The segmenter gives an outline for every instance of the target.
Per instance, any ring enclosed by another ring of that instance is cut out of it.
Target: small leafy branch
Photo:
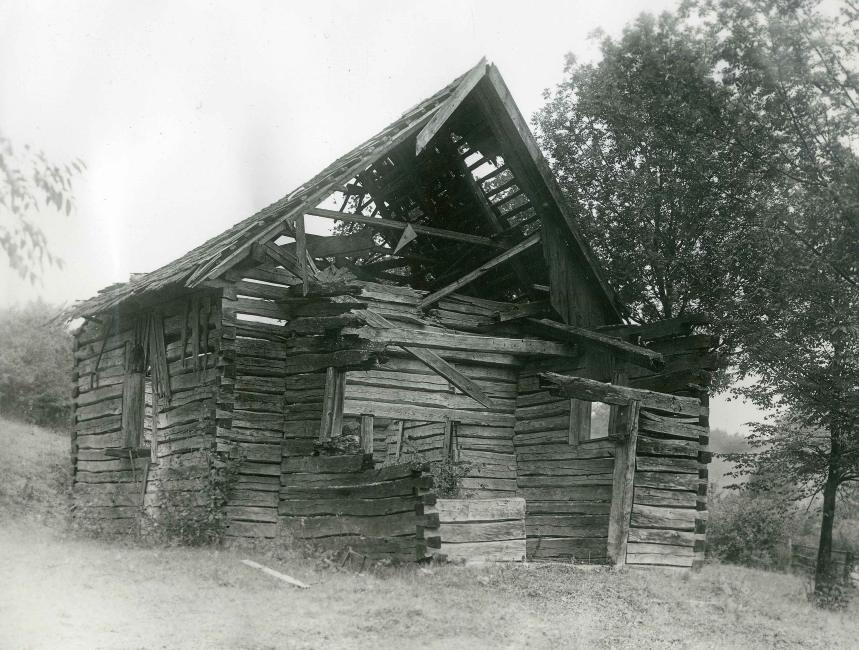
[[[433,490],[438,497],[445,498],[455,498],[460,496],[462,485],[462,480],[475,470],[476,464],[470,461],[458,460],[449,456],[438,459],[430,459],[411,445],[409,440],[403,442],[404,447],[403,452],[408,458],[408,462],[415,465],[429,465],[430,473],[433,478]]]
[[[205,472],[197,490],[173,490],[164,485],[158,494],[157,508],[140,508],[140,535],[141,539],[163,544],[196,546],[220,543],[223,539],[227,521],[226,506],[238,479],[239,470],[245,457],[238,446],[233,446],[228,452],[203,451]]]

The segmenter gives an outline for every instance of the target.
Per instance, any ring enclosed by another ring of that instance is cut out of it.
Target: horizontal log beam
[[[535,339],[527,339],[488,337],[435,331],[411,330],[399,328],[379,329],[372,327],[361,327],[343,329],[343,335],[356,335],[367,341],[387,345],[407,346],[445,350],[453,350],[520,355],[534,355],[568,357],[575,357],[578,353],[577,348],[573,345]]]
[[[361,223],[377,229],[384,229],[403,230],[410,225],[420,235],[430,236],[459,242],[479,245],[496,248],[505,248],[502,244],[487,237],[453,231],[377,217],[371,217],[361,214],[347,213],[319,208],[310,208],[305,210],[305,214],[353,223]]]
[[[596,401],[623,406],[635,401],[641,402],[642,407],[672,413],[693,416],[706,415],[707,411],[697,398],[684,397],[615,385],[589,379],[564,375],[556,373],[546,372],[539,375],[541,382],[547,386],[552,395],[590,401]]]
[[[658,371],[665,367],[665,362],[661,354],[616,338],[585,329],[546,319],[527,319],[526,323],[533,331],[541,336],[561,341],[573,343],[609,351],[615,356],[652,371]]]
[[[425,297],[419,304],[419,309],[424,309],[484,275],[497,266],[511,259],[541,242],[541,232],[538,231],[526,239],[513,246],[498,256],[484,263],[476,269],[441,289]]]

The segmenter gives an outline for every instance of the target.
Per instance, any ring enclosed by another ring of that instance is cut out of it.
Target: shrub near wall
[[[737,491],[721,491],[711,495],[711,505],[707,531],[707,556],[728,563],[765,568],[785,568],[789,562],[787,554],[788,538],[792,531],[793,511],[789,502],[764,493],[741,490]]]

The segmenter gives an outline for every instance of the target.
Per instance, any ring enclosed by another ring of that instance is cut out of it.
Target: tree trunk
[[[832,568],[832,542],[837,492],[839,485],[839,470],[841,450],[839,441],[835,432],[832,432],[832,443],[829,458],[826,481],[823,492],[823,499],[822,518],[815,575],[815,596],[825,596],[826,591],[838,578]]]

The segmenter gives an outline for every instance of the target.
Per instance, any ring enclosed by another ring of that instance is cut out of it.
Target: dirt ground
[[[153,548],[75,538],[64,532],[61,490],[66,475],[68,440],[64,436],[24,424],[0,420],[0,650],[37,649],[70,649],[463,648],[856,648],[859,644],[859,597],[842,613],[821,612],[808,605],[803,578],[730,566],[711,565],[696,574],[535,564],[476,567],[379,567],[363,572],[272,546],[257,549]],[[249,558],[306,582],[310,588],[302,591],[240,563]]]
[[[745,648],[752,647],[855,648],[859,634],[857,608],[841,614],[821,613],[807,605],[800,578],[715,565],[696,575],[633,571],[618,572],[558,565],[530,565],[482,567],[382,568],[360,574],[306,559],[280,560],[263,554],[209,549],[149,549],[58,537],[38,523],[7,522],[0,531],[0,648],[129,648],[453,648]],[[247,556],[308,583],[310,589],[299,590],[240,563]]]

